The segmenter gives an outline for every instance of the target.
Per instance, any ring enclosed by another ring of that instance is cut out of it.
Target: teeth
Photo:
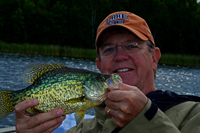
[[[117,70],[117,72],[123,72],[131,70],[132,69],[119,69],[121,70]]]

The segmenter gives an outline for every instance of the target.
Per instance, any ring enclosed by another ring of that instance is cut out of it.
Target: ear
[[[100,63],[99,58],[95,58],[97,59],[94,61],[96,61],[96,65],[99,70],[101,71],[101,61]]]
[[[158,62],[161,56],[160,49],[157,47],[155,47],[155,50],[152,57],[153,57],[153,70],[156,70],[157,68]]]

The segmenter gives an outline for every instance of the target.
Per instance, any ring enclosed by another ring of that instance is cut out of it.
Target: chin
[[[121,77],[124,84],[127,84],[133,86],[135,85],[134,80],[135,82],[134,78],[128,77]]]
[[[131,86],[135,86],[136,85],[132,82],[128,81],[123,81],[123,83]]]
[[[130,85],[133,85],[134,83],[135,80],[136,82],[135,78],[135,77],[137,77],[132,74],[118,73],[122,79],[123,83]]]

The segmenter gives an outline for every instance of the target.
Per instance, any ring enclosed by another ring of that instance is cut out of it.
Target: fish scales
[[[82,82],[76,82],[76,80],[70,80],[68,81],[59,83],[54,81],[45,85],[44,84],[40,85],[35,85],[34,83],[31,87],[30,85],[31,91],[29,91],[29,95],[27,95],[27,93],[20,92],[14,96],[13,95],[14,100],[16,97],[16,103],[18,103],[21,101],[28,99],[37,99],[40,101],[40,105],[38,106],[37,107],[39,113],[42,112],[47,112],[51,110],[59,107],[63,107],[66,105],[65,101],[67,101],[71,99],[74,99],[85,96],[83,94]],[[70,113],[75,111],[73,110],[69,112],[66,111],[65,113]],[[59,78],[63,80],[65,79],[63,78]],[[65,107],[68,108],[69,106]],[[28,88],[27,88],[28,90],[30,89]],[[77,104],[73,105],[74,106]]]
[[[73,97],[68,97],[73,95],[77,97],[78,97],[82,96],[83,92],[83,88],[79,89],[83,86],[82,85],[79,87],[77,85],[82,83],[80,81],[84,81],[83,74],[76,73],[72,74],[72,73],[67,74],[63,73],[66,72],[66,69],[60,69],[62,70],[58,70],[46,73],[43,77],[42,75],[40,80],[40,77],[37,81],[42,81],[42,84],[37,82],[34,83],[33,85],[34,87],[31,86],[31,91],[24,91],[25,93],[24,97],[22,92],[17,93],[14,97],[19,100],[16,100],[16,103],[18,103],[22,100],[31,99],[37,99],[40,101],[44,101],[44,104],[48,103],[52,103],[52,101],[54,101],[54,99],[61,99],[70,100],[68,99]],[[53,104],[47,105],[46,108],[42,107],[41,107],[44,112],[45,110],[45,108],[48,112],[48,107],[50,111],[52,109],[50,108],[60,107],[62,104],[54,102],[53,102]],[[51,85],[54,89],[48,90],[48,94],[45,90]],[[80,79],[79,83],[77,80],[71,80],[73,79]],[[67,91],[67,95],[63,92],[66,90]],[[41,84],[43,86],[37,86],[37,84]],[[45,100],[44,98],[48,98],[50,100]],[[59,75],[55,76],[55,74],[58,74],[59,72]],[[62,81],[62,83],[56,83],[59,82]],[[74,92],[76,92],[76,95],[74,95]],[[28,98],[28,93],[30,95]],[[24,99],[17,98],[20,97]],[[71,90],[75,90],[76,91],[71,91]],[[29,90],[29,88],[26,89]],[[67,82],[66,80],[67,78]]]
[[[120,82],[122,82],[120,77],[117,75],[115,79],[113,79],[113,75],[109,74],[104,74],[82,69],[69,68],[65,66],[57,64],[35,64],[27,67],[24,72],[21,78],[25,81],[33,84],[22,90],[16,91],[3,91],[5,93],[1,93],[2,91],[0,91],[0,104],[1,103],[0,107],[4,107],[0,111],[0,119],[7,115],[13,110],[15,105],[27,99],[37,99],[40,104],[32,108],[26,110],[29,115],[34,115],[39,113],[48,112],[52,110],[57,108],[61,108],[64,110],[64,114],[72,113],[75,112],[75,117],[78,125],[82,121],[86,110],[97,105],[98,105],[104,101],[106,97],[106,93],[110,85],[115,87]],[[10,103],[7,105],[5,104]]]

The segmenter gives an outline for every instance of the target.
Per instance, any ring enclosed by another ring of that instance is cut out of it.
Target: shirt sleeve
[[[121,133],[126,133],[129,131],[134,131],[134,133],[180,133],[179,129],[175,126],[171,120],[159,109],[158,108],[155,104],[150,101],[152,100],[148,100],[148,102],[144,109],[128,124],[118,132]]]
[[[164,112],[163,112],[150,100],[149,99],[147,104],[141,112],[129,123],[124,127],[118,130],[110,118],[106,119],[106,120],[103,125],[99,120],[95,118],[86,120],[78,127],[74,127],[67,131],[66,133],[105,133],[109,132],[116,133],[127,133],[131,132],[136,133],[199,133],[200,129],[200,103],[196,102],[185,102],[170,108]]]
[[[102,128],[99,123],[98,123],[96,118],[91,118],[93,119],[84,119],[77,128],[77,126],[75,126],[66,131],[65,133],[99,133],[101,132],[101,128]]]

